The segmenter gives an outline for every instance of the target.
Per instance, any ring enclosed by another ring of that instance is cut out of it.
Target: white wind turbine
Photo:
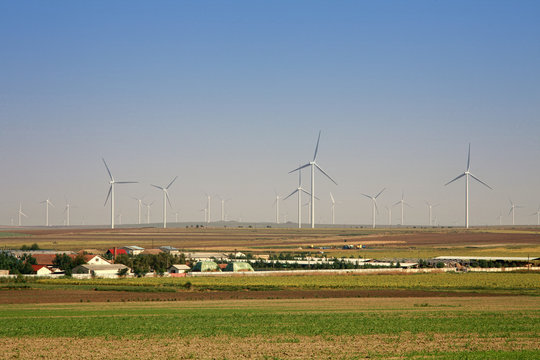
[[[226,202],[232,200],[230,199],[225,199],[220,196],[219,196],[221,203],[221,222],[224,222],[225,220],[225,204]]]
[[[376,211],[378,214],[378,209],[377,207],[376,200],[381,194],[385,189],[384,187],[377,195],[373,196],[372,196],[365,194],[362,193],[362,195],[372,200],[373,207],[372,214],[372,227],[375,228],[376,226]]]
[[[115,211],[114,213],[115,201],[115,193],[114,189],[116,184],[121,184],[138,183],[134,181],[115,181],[114,178],[111,173],[106,162],[105,161],[103,157],[102,159],[104,164],[109,175],[110,179],[109,183],[110,185],[109,189],[104,205],[105,207],[110,195],[111,201],[111,229],[114,229]]]
[[[206,216],[206,222],[209,223],[210,223],[211,219],[210,214],[211,216],[211,195],[207,194],[206,193],[207,199]]]
[[[65,215],[66,213],[66,226],[70,226],[70,211],[72,207],[72,206],[66,198],[66,204],[64,210]]]
[[[162,187],[157,185],[151,185],[154,187],[163,191],[163,228],[166,228],[167,216],[166,212],[167,206],[166,208],[167,202],[168,202],[172,209],[172,206],[168,194],[168,190],[178,177],[177,175],[166,187]]]
[[[142,203],[142,199],[136,198],[137,197],[132,197],[132,199],[136,200],[138,204],[138,223],[140,226],[141,222],[141,215]]]
[[[301,228],[302,219],[301,216],[301,211],[302,207],[301,200],[301,193],[303,192],[309,196],[312,195],[304,189],[303,188],[301,182],[301,170],[299,170],[299,183],[297,188],[291,193],[282,200],[286,200],[287,199],[296,193],[298,194],[298,228]]]
[[[469,229],[469,177],[471,177],[475,180],[482,184],[490,189],[492,189],[491,187],[473,175],[470,171],[470,142],[469,144],[467,166],[466,171],[452,180],[445,184],[445,186],[459,179],[464,176],[466,180],[465,185],[465,227]]]
[[[153,200],[151,203],[147,204],[148,203],[143,203],[147,210],[147,224],[151,223],[150,222],[150,209],[154,202]]]
[[[411,205],[407,203],[404,199],[404,193],[402,190],[402,195],[401,200],[400,200],[393,205],[394,206],[401,205],[401,221],[400,225],[403,226],[404,224],[404,205],[409,206],[407,207],[412,207]]]
[[[511,204],[511,207],[509,212],[508,215],[512,214],[512,225],[515,225],[515,209],[518,208],[525,208],[522,206],[516,205],[516,204],[511,201],[513,200],[509,200]]]
[[[331,192],[330,191],[331,205],[332,223],[332,225],[335,225],[335,206],[336,202]]]
[[[22,203],[20,203],[18,214],[18,226],[22,226],[22,220],[21,216],[23,216],[27,218],[29,217],[22,211]]]
[[[388,225],[391,226],[392,213],[392,209],[391,205],[389,208],[389,206],[385,206],[386,211],[387,209],[388,215]]]
[[[320,130],[319,132],[318,138],[315,150],[313,160],[306,164],[301,166],[300,167],[289,172],[290,173],[297,171],[309,166],[311,167],[311,210],[310,212],[311,228],[315,228],[315,200],[314,202],[315,196],[315,168],[316,168],[329,179],[337,185],[337,183],[317,164],[316,159],[318,151],[319,144],[321,132]]]
[[[439,204],[432,204],[426,201],[426,205],[428,206],[429,210],[429,226],[433,226],[432,217],[432,208],[435,207],[439,206]]]
[[[537,225],[540,225],[540,206],[539,206],[535,213],[531,214],[531,216],[532,216],[536,215],[537,217]]]
[[[205,220],[205,222],[209,223],[208,222],[208,209],[206,208],[202,209],[199,211],[204,212]]]
[[[280,195],[275,192],[276,197],[273,204],[276,208],[276,221],[275,219],[276,224],[279,224],[279,202],[281,198]]]
[[[45,200],[39,203],[44,204],[45,204],[46,212],[46,220],[45,224],[48,228],[49,224],[49,205],[53,207],[55,207],[53,203],[48,199]]]

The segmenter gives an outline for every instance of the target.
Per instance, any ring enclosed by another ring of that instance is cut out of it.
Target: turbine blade
[[[386,188],[383,188],[375,197],[375,199],[378,198],[379,194],[380,196],[381,194]]]
[[[470,148],[471,144],[469,142],[468,154],[467,167],[467,171],[469,171],[470,167]]]
[[[397,205],[401,204],[401,200],[399,201],[394,204],[393,205],[393,206],[397,206]]]
[[[114,181],[114,179],[106,162],[103,157],[102,160],[110,177],[111,180]]]
[[[300,190],[309,196],[312,196],[310,195],[312,194],[307,191],[303,189]]]
[[[510,215],[511,214],[514,208],[513,205],[510,209],[509,213],[507,214]]]
[[[106,205],[109,198],[111,194],[112,190],[112,184],[109,188],[109,190],[105,201],[104,206]]]
[[[315,151],[313,159],[313,161],[315,161],[318,151],[319,144],[321,133],[321,131],[319,131],[318,139],[317,142]]]
[[[332,203],[333,204],[335,204],[335,200],[331,192],[330,191],[330,195]]]
[[[289,174],[296,171],[300,170],[306,167],[312,165],[309,163],[306,164],[301,166],[289,172]]]
[[[411,208],[412,208],[412,206],[406,202],[404,202],[405,205]]]
[[[165,189],[169,189],[169,188],[175,181],[178,177],[177,175],[167,186]]]
[[[372,196],[362,193],[360,194],[370,199],[373,199]]]
[[[314,164],[319,171],[320,171],[328,178],[337,185],[337,182],[330,177],[318,164],[314,163]]]
[[[118,184],[124,184],[139,183],[136,181],[119,181],[114,183]]]
[[[167,191],[165,189],[166,198],[169,204],[170,208],[172,208],[172,205]]]
[[[282,199],[285,200],[293,195],[297,192],[298,192],[298,189],[295,190],[287,196],[284,198]]]
[[[491,187],[484,182],[479,179],[475,176],[473,174],[469,173],[470,176],[474,179],[490,189],[494,190]]]
[[[459,179],[464,176],[465,176],[465,173],[462,173],[462,174],[452,180],[445,184],[445,186],[446,186],[455,181]]]
[[[162,187],[157,185],[152,184],[150,185],[161,190],[166,190]]]

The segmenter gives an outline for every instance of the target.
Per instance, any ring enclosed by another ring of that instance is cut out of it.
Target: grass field
[[[160,303],[132,303],[29,305],[0,305],[0,345],[3,350],[0,358],[35,358],[37,353],[43,358],[84,358],[94,355],[110,358],[133,358],[150,359],[159,354],[159,358],[244,359],[299,359],[318,358],[333,359],[386,358],[390,357],[409,358],[435,357],[452,359],[465,358],[485,358],[532,359],[540,357],[540,348],[538,323],[540,316],[540,298],[523,296],[519,297],[469,298],[346,299],[252,300]],[[138,349],[130,354],[128,349]]]
[[[41,279],[23,286],[54,289],[66,289],[81,288],[103,290],[127,290],[131,288],[137,291],[159,291],[212,290],[216,291],[223,290],[259,290],[304,289],[316,290],[323,289],[401,289],[405,290],[450,291],[505,292],[516,294],[540,295],[540,272],[518,272],[514,273],[438,273],[363,275],[316,275],[305,276],[299,275],[265,276],[258,277],[248,276],[193,277],[185,278],[137,278],[115,279],[90,279],[86,280],[68,279]]]

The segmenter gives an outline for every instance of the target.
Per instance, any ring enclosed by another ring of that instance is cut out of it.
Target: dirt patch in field
[[[286,290],[254,291],[190,291],[168,292],[157,292],[147,293],[143,292],[113,291],[68,290],[28,289],[16,290],[11,289],[7,290],[0,290],[0,304],[30,304],[53,303],[102,302],[160,301],[209,300],[254,299],[305,299],[328,298],[368,298],[372,297],[383,298],[410,298],[417,297],[421,298],[454,297],[479,297],[508,296],[506,294],[463,292],[408,290]]]
[[[265,359],[348,359],[368,358],[374,356],[382,356],[386,358],[399,358],[412,353],[423,352],[490,351],[540,350],[540,343],[528,333],[511,339],[500,337],[481,338],[475,334],[417,334],[403,333],[398,335],[330,336],[276,336],[272,337],[259,335],[243,338],[224,336],[217,336],[204,338],[184,337],[177,338],[157,337],[139,339],[127,338],[119,339],[97,338],[0,338],[1,359],[21,358],[26,359],[70,359],[93,358],[120,359]]]

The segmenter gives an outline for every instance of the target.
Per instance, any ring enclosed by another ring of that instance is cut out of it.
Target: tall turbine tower
[[[49,224],[49,205],[52,205],[50,206],[55,207],[49,199],[47,199],[43,201],[42,200],[41,204],[45,204],[46,212],[46,222],[45,224],[48,228]]]
[[[22,226],[22,220],[21,216],[23,216],[27,218],[29,217],[22,211],[22,203],[20,203],[18,214],[18,226]]]
[[[381,194],[385,189],[384,187],[377,195],[373,196],[372,196],[365,194],[361,194],[368,198],[372,200],[373,207],[372,214],[372,228],[375,228],[376,226],[376,211],[378,214],[378,209],[377,207],[376,200]]]
[[[391,206],[389,207],[390,206],[385,206],[386,211],[387,209],[388,215],[388,225],[391,226],[391,222],[392,216],[391,217],[392,212],[392,208]]]
[[[66,203],[65,207],[64,212],[66,215],[66,226],[70,226],[70,211],[72,207],[72,206],[66,198]]]
[[[402,195],[401,200],[400,200],[394,204],[394,206],[401,205],[401,221],[400,225],[403,226],[404,224],[404,205],[409,206],[407,207],[412,207],[411,205],[407,203],[404,199],[404,193],[402,190]]]
[[[309,196],[312,195],[304,189],[303,188],[301,182],[301,170],[299,170],[299,183],[297,189],[296,189],[282,200],[286,200],[287,199],[296,193],[298,194],[298,228],[301,228],[302,219],[301,216],[301,211],[302,207],[301,200],[301,193],[303,192]]]
[[[136,183],[138,182],[130,181],[115,181],[114,178],[111,173],[106,162],[105,161],[103,157],[102,159],[104,164],[109,175],[110,179],[109,183],[110,185],[108,193],[105,201],[104,206],[106,205],[110,195],[111,199],[111,229],[114,229],[115,213],[114,214],[115,200],[115,194],[114,190],[116,184],[123,184]]]
[[[207,197],[206,218],[207,223],[210,223],[211,221],[211,216],[210,218],[211,212],[211,195],[207,194],[206,195]]]
[[[513,200],[509,200],[511,204],[511,207],[509,212],[508,215],[512,214],[512,225],[515,225],[515,209],[518,208],[523,208],[523,206],[516,205],[516,204],[511,201]]]
[[[491,187],[473,175],[470,171],[470,142],[469,144],[468,155],[467,166],[466,171],[452,180],[445,184],[445,186],[459,179],[464,176],[466,181],[465,184],[465,227],[469,229],[469,177],[471,177],[475,180],[482,184],[490,189],[492,189]]]
[[[436,204],[434,205],[426,201],[426,205],[428,206],[429,210],[429,226],[433,226],[432,219],[432,208],[435,207],[436,207],[440,204]]]
[[[168,190],[178,177],[177,175],[166,187],[162,187],[157,185],[151,185],[154,187],[163,191],[163,228],[166,228],[167,216],[166,212],[167,206],[167,201],[171,207],[172,208],[168,193]]]
[[[311,212],[310,216],[311,222],[311,228],[315,228],[315,200],[314,202],[315,196],[315,168],[316,168],[329,179],[337,185],[337,183],[317,164],[316,159],[318,151],[319,144],[321,132],[320,130],[319,133],[318,138],[315,150],[313,160],[306,164],[301,166],[300,167],[289,172],[290,173],[297,171],[309,166],[311,167]]]
[[[279,224],[279,202],[281,198],[279,194],[276,193],[276,198],[273,204],[276,208],[276,221],[275,219],[276,224]]]

